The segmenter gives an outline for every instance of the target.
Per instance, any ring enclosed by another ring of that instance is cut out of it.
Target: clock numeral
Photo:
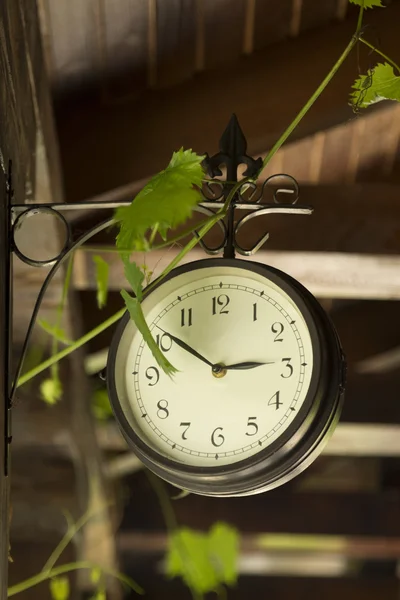
[[[156,337],[156,342],[159,348],[164,352],[166,352],[170,350],[172,346],[172,338],[166,333],[162,333],[164,334],[157,334]]]
[[[183,440],[187,440],[186,434],[191,424],[190,422],[181,422],[180,425],[180,427],[184,427],[185,428],[181,436]]]
[[[160,376],[159,370],[155,367],[151,366],[146,369],[145,375],[146,377],[149,381],[148,386],[153,386],[157,384],[159,380]]]
[[[192,308],[187,309],[183,308],[181,310],[181,326],[184,327],[185,325],[190,326],[192,325]]]
[[[218,314],[229,314],[229,310],[225,310],[229,304],[230,302],[230,298],[226,294],[222,294],[217,297],[213,297],[212,300],[212,315],[216,315],[218,310]]]
[[[217,427],[213,432],[211,436],[211,440],[212,444],[216,447],[221,447],[225,440],[225,437],[221,434],[223,433],[217,433],[223,431],[223,427]]]
[[[257,434],[259,429],[257,423],[255,422],[257,418],[258,417],[249,417],[248,419],[247,426],[250,431],[246,432],[246,436],[253,436]]]
[[[274,342],[282,342],[283,340],[283,338],[279,336],[281,336],[284,330],[284,326],[282,323],[278,322],[277,322],[272,325],[271,329],[274,334],[276,334],[274,340]]]
[[[286,363],[284,370],[284,373],[281,374],[281,377],[284,378],[290,378],[292,375],[294,371],[294,369],[290,362],[293,359],[289,358],[282,358],[282,362]]]
[[[157,405],[158,410],[157,413],[158,418],[163,419],[164,419],[168,418],[169,414],[168,407],[168,401],[163,399],[158,402]]]
[[[253,321],[256,321],[257,319],[257,303],[254,303],[253,306]]]
[[[280,402],[280,391],[277,391],[270,399],[268,402],[268,405],[273,406],[271,405],[275,405],[277,411],[279,408],[279,407],[284,403]]]

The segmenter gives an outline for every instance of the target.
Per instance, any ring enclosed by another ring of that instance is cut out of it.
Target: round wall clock
[[[177,268],[146,295],[142,304],[145,316],[156,342],[179,372],[171,378],[160,369],[127,312],[117,328],[109,353],[107,378],[110,400],[120,427],[130,446],[147,467],[170,483],[191,492],[212,496],[239,496],[263,492],[285,483],[306,468],[321,452],[339,418],[344,389],[345,363],[334,327],[316,299],[301,285],[286,274],[258,263],[234,259],[206,259]]]

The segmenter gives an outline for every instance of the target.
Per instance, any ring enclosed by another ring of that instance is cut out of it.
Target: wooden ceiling
[[[130,196],[137,183],[163,168],[174,149],[182,146],[212,152],[217,148],[218,140],[232,112],[236,112],[248,139],[250,153],[263,155],[283,131],[341,53],[354,31],[356,8],[341,0],[168,0],[41,0],[41,23],[49,73],[54,97],[66,199],[73,201],[85,200],[127,185],[121,194]],[[374,59],[362,50],[353,54],[284,147],[270,164],[267,174],[284,171],[309,184],[396,180],[400,126],[399,106],[389,103],[356,118],[348,105],[349,91],[359,69],[366,69]],[[400,3],[394,0],[386,10],[368,12],[369,36],[378,44],[381,35],[386,53],[397,55],[397,24],[400,17]]]

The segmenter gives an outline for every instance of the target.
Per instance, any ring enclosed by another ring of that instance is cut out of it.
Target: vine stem
[[[357,28],[349,43],[339,58],[335,63],[329,72],[309,99],[299,112],[292,122],[272,147],[265,157],[260,172],[264,169],[276,153],[290,136],[301,121],[322,93],[333,78],[352,50],[359,40],[359,35],[361,30],[364,7],[362,6],[359,13]]]
[[[77,570],[98,569],[128,586],[138,594],[143,595],[144,591],[138,584],[129,577],[101,565],[87,561],[80,561],[82,562],[69,563],[35,575],[15,585],[8,588],[7,593],[7,597],[9,598],[28,589],[40,584],[49,579]]]
[[[117,322],[122,317],[126,310],[127,309],[123,308],[96,327],[70,345],[24,374],[18,379],[17,388],[26,383],[57,362],[58,362],[91,340]]]
[[[328,85],[359,40],[363,20],[364,6],[360,6],[356,30],[349,43],[330,71],[288,127],[269,151],[264,159],[260,172],[265,168],[272,158],[285,142]],[[17,387],[19,387],[51,366],[88,342],[119,320],[125,312],[125,307],[69,346],[26,373],[18,379]],[[215,224],[226,215],[228,207],[239,187],[252,179],[248,178],[234,184],[223,206],[220,210],[203,225],[198,233],[198,237],[192,239],[181,251],[159,277],[158,281],[167,275],[197,243]],[[147,288],[149,292],[152,288],[154,282]]]
[[[359,40],[361,42],[383,58],[396,69],[399,73],[400,75],[400,68],[393,60],[380,50],[377,48],[372,44],[362,37],[360,35]]]

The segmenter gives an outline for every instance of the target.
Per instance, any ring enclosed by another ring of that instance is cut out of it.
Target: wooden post
[[[6,176],[0,167],[0,600],[6,600],[7,596],[8,550],[9,544],[9,481],[7,460],[8,444],[8,412],[10,369],[10,349],[12,330],[10,298],[11,294],[11,282],[9,240],[9,224],[8,195],[6,187]]]

